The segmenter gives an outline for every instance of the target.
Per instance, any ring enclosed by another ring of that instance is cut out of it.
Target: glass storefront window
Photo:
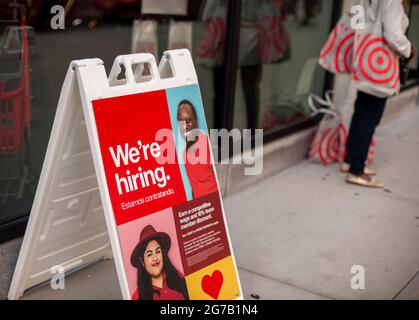
[[[152,52],[159,60],[164,50],[187,47],[191,49],[199,79],[208,127],[263,128],[267,132],[279,130],[304,122],[309,118],[306,103],[308,92],[321,94],[325,88],[325,73],[317,64],[318,54],[329,33],[335,2],[326,0],[241,0],[240,34],[233,26],[240,12],[228,12],[237,4],[228,0],[175,0],[178,5],[171,14],[171,6],[164,0],[145,1],[148,5],[144,14],[141,0],[79,0],[73,1],[13,0],[0,5],[0,226],[28,215],[32,204],[48,143],[62,84],[70,61],[78,59],[99,57],[104,61],[105,69],[109,72],[115,57],[122,54],[137,52]],[[60,4],[65,10],[65,29],[53,28],[51,8]],[[234,81],[226,82],[226,77],[234,78],[234,66],[225,63],[236,55],[238,59],[236,83],[236,90],[230,90],[229,85],[234,85]],[[239,52],[226,40],[239,36]],[[234,110],[227,106],[234,96]],[[27,17],[27,26],[21,24],[23,16]],[[158,6],[159,1],[164,2],[164,6]],[[12,9],[8,3],[16,4]]]
[[[234,127],[241,128],[262,128],[267,131],[283,129],[309,119],[309,114],[306,103],[308,93],[322,94],[325,82],[325,73],[317,64],[318,54],[330,31],[334,1],[321,0],[242,0],[242,9],[238,73],[234,117]]]
[[[0,227],[28,215],[32,204],[48,143],[62,84],[69,64],[72,60],[98,57],[104,61],[105,69],[109,72],[116,56],[137,52],[150,52],[155,54],[157,62],[165,50],[186,47],[190,48],[199,63],[196,64],[209,125],[214,125],[212,109],[213,85],[212,71],[205,62],[204,54],[212,35],[213,29],[208,29],[208,22],[212,20],[211,13],[203,17],[204,0],[176,0],[177,5],[183,4],[183,8],[169,5],[158,6],[158,0],[147,1],[147,14],[142,14],[142,2],[138,0],[82,0],[71,1],[13,0],[0,3],[0,203]],[[60,24],[59,11],[50,12],[54,5],[60,5],[65,11],[63,30]],[[218,55],[226,48],[219,42]],[[226,32],[224,24],[221,29]]]

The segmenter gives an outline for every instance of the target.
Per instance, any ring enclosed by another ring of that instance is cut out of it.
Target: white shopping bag
[[[344,111],[334,105],[331,90],[325,94],[325,99],[313,94],[309,94],[308,103],[309,107],[313,111],[312,116],[320,114],[325,114],[319,125],[314,138],[310,147],[309,155],[309,159],[311,162],[320,163],[324,165],[328,165],[337,162],[343,162],[346,155],[346,147],[350,125],[350,118],[344,116]],[[376,152],[375,150],[376,146],[375,140],[373,140],[370,147],[368,155],[367,163],[371,163],[374,161]]]
[[[365,20],[366,28],[357,30],[355,40],[354,58],[352,72],[352,82],[355,88],[361,91],[380,97],[388,97],[392,96],[400,91],[400,75],[399,56],[397,52],[392,49],[384,36],[384,32],[383,19],[386,8],[384,7],[385,1],[375,1],[377,7],[373,7],[363,6],[368,8]]]
[[[355,32],[351,27],[351,17],[349,14],[345,13],[341,18],[329,36],[327,41],[323,47],[320,54],[319,63],[321,66],[330,72],[337,74],[350,74],[352,69],[352,65],[354,42]]]

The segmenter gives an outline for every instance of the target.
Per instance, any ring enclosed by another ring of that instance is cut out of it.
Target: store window
[[[242,9],[238,76],[234,116],[234,126],[241,128],[262,128],[268,133],[272,131],[280,131],[305,121],[311,117],[306,104],[308,93],[322,94],[325,87],[325,78],[326,74],[317,64],[319,52],[329,33],[332,21],[334,1],[325,0],[242,0]]]
[[[335,1],[323,0],[170,0],[59,0],[55,1],[37,0],[13,0],[0,3],[0,242],[22,235],[32,204],[45,156],[61,88],[70,60],[99,57],[104,61],[105,69],[109,71],[116,56],[136,52],[152,52],[159,60],[164,50],[187,47],[191,50],[198,75],[209,128],[264,128],[268,133],[282,130],[307,121],[309,117],[305,104],[307,93],[312,92],[320,94],[324,91],[326,75],[316,64],[317,55],[330,30],[333,14],[338,6]],[[274,32],[277,38],[271,46],[280,48],[280,54],[273,54],[266,42],[266,32]],[[60,14],[60,8],[65,12],[63,26]],[[249,51],[249,47],[256,43],[256,51]]]
[[[0,243],[10,237],[9,229],[17,228],[18,232],[10,232],[16,236],[22,235],[31,208],[48,143],[62,84],[71,60],[98,57],[104,61],[105,69],[109,72],[115,57],[119,55],[137,52],[152,52],[158,61],[164,50],[188,47],[197,59],[196,53],[200,52],[200,63],[196,64],[209,125],[213,126],[212,98],[214,94],[211,70],[205,61],[205,56],[208,46],[206,41],[211,41],[211,37],[206,26],[211,17],[207,15],[205,22],[202,17],[204,1],[198,0],[189,1],[185,0],[112,0],[60,0],[56,1],[34,0],[13,0],[0,2],[0,206]],[[216,50],[225,50],[222,46]],[[226,32],[224,24],[221,29]]]

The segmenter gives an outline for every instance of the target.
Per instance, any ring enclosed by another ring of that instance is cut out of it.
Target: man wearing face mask
[[[198,127],[198,123],[196,111],[192,103],[186,99],[180,102],[178,108],[177,117],[180,131],[186,142],[186,148],[183,156],[186,170],[191,186],[194,200],[195,199],[211,193],[218,191],[217,184],[211,161],[210,145],[208,138]]]

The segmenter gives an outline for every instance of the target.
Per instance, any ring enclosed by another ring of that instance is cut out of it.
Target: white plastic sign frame
[[[100,259],[114,258],[123,299],[132,299],[132,291],[129,287],[125,264],[104,166],[95,116],[92,104],[95,101],[146,93],[199,84],[190,52],[185,49],[165,51],[158,68],[153,55],[144,53],[118,56],[115,60],[108,79],[103,63],[100,59],[90,59],[74,61],[70,64],[63,86],[45,159],[27,228],[9,292],[8,299],[19,299],[27,289],[49,280],[54,276],[54,266],[61,266],[65,272],[73,271]],[[221,211],[220,216],[225,226],[226,240],[230,254],[232,272],[225,278],[224,282],[236,281],[234,299],[242,299],[243,295],[226,220],[223,205],[220,198]],[[138,75],[133,73],[132,65],[142,65],[149,64],[150,75],[138,81],[143,69],[137,68]],[[189,294],[197,289],[194,284],[212,280],[210,274],[192,282],[194,288],[188,287]],[[125,68],[125,80],[118,80],[122,64]],[[209,297],[195,293],[195,297],[202,300]],[[215,174],[216,185],[219,191],[218,179]],[[213,272],[212,279],[219,277]],[[223,269],[223,265],[216,267]]]

